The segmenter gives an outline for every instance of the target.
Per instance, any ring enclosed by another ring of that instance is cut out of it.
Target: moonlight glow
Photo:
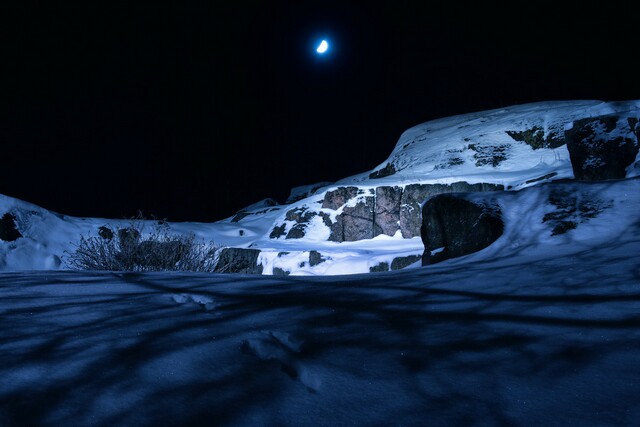
[[[329,46],[327,41],[326,40],[322,40],[318,46],[316,50],[316,52],[320,54],[324,54],[328,49]]]

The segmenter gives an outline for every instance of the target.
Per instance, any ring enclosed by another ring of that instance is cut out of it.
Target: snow
[[[265,275],[174,273],[86,272],[65,270],[64,251],[72,250],[74,237],[94,233],[103,225],[127,227],[128,220],[70,217],[0,194],[0,215],[12,213],[24,238],[0,244],[0,426],[246,426],[427,425],[431,426],[570,425],[628,426],[640,423],[640,177],[596,182],[525,182],[553,171],[566,176],[568,158],[564,148],[535,150],[536,160],[526,153],[531,147],[510,145],[510,158],[494,169],[472,168],[469,163],[454,165],[462,175],[513,185],[513,191],[458,194],[470,200],[500,206],[505,226],[503,236],[479,252],[421,268],[419,262],[399,271],[359,274],[399,256],[422,255],[421,237],[403,239],[400,233],[356,242],[328,242],[320,221],[304,239],[268,239],[271,226],[295,206],[316,206],[332,185],[286,207],[260,203],[248,207],[242,220],[227,219],[211,223],[168,223],[174,233],[193,233],[205,242],[259,248]],[[434,121],[406,131],[390,158],[413,159],[398,173],[375,181],[364,174],[343,181],[367,188],[410,183],[417,170],[431,175],[419,183],[450,179],[434,168],[429,145],[413,150],[427,131],[453,140],[463,131],[470,135],[484,126],[523,130],[543,116],[545,133],[568,117],[583,117],[623,110],[634,103],[603,104],[592,100],[528,105]],[[311,250],[319,251],[324,261],[311,266]],[[294,270],[291,276],[271,276],[275,269]],[[417,142],[404,149],[408,138]]]
[[[292,425],[637,425],[640,420],[640,299],[640,224],[638,220],[638,179],[598,185],[598,194],[616,199],[616,211],[587,221],[554,242],[545,225],[512,215],[497,249],[425,267],[392,272],[336,276],[288,277],[184,273],[109,273],[58,271],[4,272],[0,277],[0,426],[45,425],[49,426]],[[533,188],[526,192],[512,193],[508,202],[527,213],[538,198]]]
[[[539,102],[433,120],[409,129],[402,134],[391,154],[375,171],[391,163],[397,170],[393,175],[372,179],[369,172],[346,178],[333,184],[325,182],[297,187],[292,190],[290,200],[301,199],[287,205],[276,205],[272,199],[264,199],[241,210],[238,215],[211,223],[171,222],[169,226],[172,233],[193,234],[202,242],[224,246],[260,249],[263,253],[263,274],[270,274],[275,266],[295,275],[368,273],[370,268],[393,257],[422,255],[423,247],[420,239],[405,239],[399,234],[384,242],[365,240],[337,244],[329,241],[330,230],[319,215],[306,225],[305,236],[300,239],[270,238],[274,224],[284,224],[287,233],[296,223],[286,219],[287,212],[300,207],[310,213],[327,215],[333,222],[344,208],[322,209],[322,201],[326,193],[341,186],[356,185],[365,195],[383,185],[403,187],[410,184],[449,184],[457,182],[502,184],[508,190],[515,191],[538,186],[548,181],[574,178],[566,144],[553,148],[533,148],[528,144],[514,140],[507,132],[522,132],[536,128],[544,130],[545,138],[556,130],[563,131],[573,120],[611,113],[634,116],[640,108],[640,101],[610,102],[579,100]],[[26,237],[15,242],[0,242],[0,271],[49,270],[66,269],[65,254],[73,251],[81,236],[96,235],[100,226],[126,227],[129,221],[95,218],[77,218],[59,214],[6,196],[0,196],[0,216],[10,212],[18,216],[20,232]],[[321,252],[325,260],[324,265],[312,268],[301,260],[313,250]],[[504,159],[496,165],[482,163],[484,156],[491,157],[492,149],[504,154]],[[631,164],[628,169],[628,177],[638,176],[640,168]],[[354,206],[358,199],[348,200],[348,206]],[[282,252],[290,252],[291,256],[275,256]],[[152,220],[146,225],[151,230]]]

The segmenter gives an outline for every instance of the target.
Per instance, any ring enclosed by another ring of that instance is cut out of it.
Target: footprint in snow
[[[215,309],[217,305],[213,298],[196,294],[192,294],[184,293],[182,294],[174,294],[170,297],[174,300],[173,301],[180,304],[189,303],[194,303],[200,305],[204,310],[209,311]]]
[[[321,385],[321,380],[318,376],[313,374],[298,358],[298,353],[300,353],[302,343],[292,339],[291,335],[287,333],[276,331],[262,331],[259,337],[248,339],[243,342],[241,348],[243,352],[257,357],[263,361],[274,360],[280,363],[281,370],[293,379],[297,379],[314,392],[318,391]]]

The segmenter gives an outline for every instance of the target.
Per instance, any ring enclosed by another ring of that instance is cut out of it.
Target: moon
[[[320,54],[324,54],[328,49],[329,45],[327,41],[326,40],[322,40],[318,46],[316,50],[316,52]]]

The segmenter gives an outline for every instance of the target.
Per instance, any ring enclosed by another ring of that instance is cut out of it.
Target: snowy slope
[[[272,274],[276,269],[295,275],[316,275],[364,273],[384,264],[391,265],[395,258],[416,259],[422,254],[423,245],[419,236],[405,238],[399,233],[392,235],[382,234],[370,239],[346,242],[328,241],[330,231],[321,214],[333,220],[346,208],[358,202],[357,197],[336,210],[322,208],[322,202],[328,192],[347,185],[356,186],[365,193],[381,186],[404,187],[411,184],[426,184],[459,182],[500,184],[512,192],[551,181],[573,177],[571,162],[562,135],[574,120],[614,113],[637,117],[640,110],[640,101],[607,103],[599,101],[557,101],[522,105],[435,120],[413,127],[402,134],[389,158],[372,171],[346,178],[334,184],[325,183],[294,188],[290,200],[296,200],[288,205],[275,205],[272,200],[266,199],[239,211],[238,215],[212,223],[169,223],[171,231],[182,234],[194,233],[202,242],[213,242],[223,246],[259,249],[264,274]],[[65,254],[74,249],[81,236],[96,235],[100,226],[126,227],[129,221],[97,218],[77,218],[50,212],[43,208],[5,196],[0,196],[0,215],[13,214],[22,238],[9,242],[0,240],[0,271],[66,269]],[[299,239],[275,238],[271,235],[275,224],[282,224],[287,232],[297,224],[289,219],[290,212],[297,209],[316,214],[305,227],[305,235]],[[323,262],[313,265],[309,262],[311,251],[320,252]],[[629,170],[628,177],[639,174],[639,170]],[[417,267],[420,262],[414,262],[410,267]]]
[[[0,244],[0,269],[18,271],[0,273],[0,426],[150,426],[334,426],[339,425],[468,426],[640,426],[640,177],[631,168],[625,179],[588,182],[543,180],[519,187],[533,175],[566,170],[566,158],[554,153],[533,174],[523,160],[507,165],[529,149],[513,143],[501,165],[477,165],[473,154],[464,165],[451,161],[468,180],[474,171],[513,186],[512,190],[457,194],[463,199],[500,206],[505,228],[501,237],[481,251],[428,266],[381,273],[358,274],[380,261],[422,250],[420,239],[386,235],[358,242],[328,242],[320,226],[303,239],[269,239],[271,226],[295,206],[315,205],[329,189],[324,188],[286,207],[261,202],[244,211],[237,222],[230,218],[214,223],[170,223],[172,230],[235,246],[260,248],[266,275],[278,268],[298,266],[292,273],[312,277],[284,277],[232,274],[49,271],[64,268],[60,259],[75,237],[106,225],[128,225],[128,221],[64,216],[9,197],[0,196],[0,216],[11,212],[23,237]],[[437,175],[427,141],[403,146],[414,130],[405,133],[386,165],[395,162],[398,172],[373,180],[368,173],[344,180],[348,183],[401,185],[416,170]],[[597,114],[630,105],[589,102],[555,104],[567,115]],[[506,127],[524,133],[530,122],[517,129],[514,124],[544,103],[495,112]],[[334,259],[312,266],[307,261],[312,249]],[[441,121],[462,124],[480,120],[481,113]],[[557,148],[531,150],[535,155],[563,151]],[[460,129],[450,135],[465,142]]]
[[[346,276],[287,277],[217,274],[155,273],[28,272],[0,273],[0,426],[208,426],[462,425],[629,426],[640,424],[640,223],[638,219],[640,179],[590,185],[586,192],[613,207],[562,235],[551,236],[553,224],[537,221],[555,208],[540,202],[538,187],[500,195],[502,206],[511,208],[505,235],[489,250],[419,269]],[[575,190],[575,183],[544,186],[542,192]]]
[[[390,163],[396,171],[392,176],[371,179],[368,172],[344,179],[335,184],[397,185],[418,182],[451,182],[463,180],[469,182],[489,182],[502,184],[506,187],[522,188],[527,186],[526,181],[555,172],[554,179],[573,178],[569,156],[561,133],[576,120],[615,113],[637,117],[640,101],[616,102],[588,101],[561,101],[532,103],[433,120],[410,128],[402,134],[390,156],[373,171],[379,171]],[[524,142],[515,140],[509,133],[522,133],[538,128],[543,131],[543,144],[550,147],[534,148]],[[487,157],[498,152],[504,159],[496,166]]]

